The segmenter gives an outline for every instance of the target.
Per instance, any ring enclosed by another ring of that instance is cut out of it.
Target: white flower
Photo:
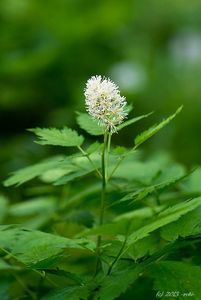
[[[88,112],[93,118],[98,120],[100,124],[104,126],[108,131],[113,132],[117,132],[116,125],[117,125],[122,123],[124,119],[127,115],[124,108],[126,104],[126,99],[120,95],[119,87],[113,83],[109,78],[105,78],[100,76],[93,76],[86,82],[86,87],[84,92],[85,98],[86,108]]]

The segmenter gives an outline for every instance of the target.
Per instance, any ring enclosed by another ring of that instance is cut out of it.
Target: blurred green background
[[[4,179],[9,172],[32,163],[45,156],[51,149],[42,147],[33,143],[33,136],[24,130],[37,126],[61,126],[65,125],[77,128],[74,110],[84,111],[84,100],[83,91],[85,83],[90,76],[99,74],[111,77],[120,87],[121,94],[126,96],[129,103],[133,103],[134,109],[131,115],[133,116],[155,111],[153,115],[145,121],[127,129],[123,134],[116,135],[115,139],[118,144],[131,145],[134,137],[137,133],[175,111],[178,106],[184,103],[184,110],[171,124],[147,144],[146,151],[154,151],[158,149],[165,149],[172,152],[176,159],[190,166],[201,163],[201,20],[200,16],[201,8],[201,1],[176,0],[123,0],[42,0],[0,0],[0,160],[1,166],[0,177]]]

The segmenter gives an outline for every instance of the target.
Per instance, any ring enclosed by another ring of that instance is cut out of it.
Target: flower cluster
[[[86,87],[84,92],[85,98],[86,108],[88,112],[93,118],[98,120],[100,124],[104,126],[108,131],[112,133],[117,131],[116,125],[121,124],[127,115],[125,111],[126,99],[120,95],[118,86],[113,83],[110,79],[99,76],[93,76],[86,82]]]

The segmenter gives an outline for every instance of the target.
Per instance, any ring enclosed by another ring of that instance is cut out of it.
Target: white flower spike
[[[86,82],[86,87],[84,91],[85,98],[86,108],[89,114],[95,119],[99,121],[99,123],[105,127],[107,131],[113,133],[117,131],[116,125],[118,125],[122,123],[124,119],[127,115],[124,108],[126,104],[126,99],[120,95],[120,92],[118,86],[112,82],[109,78],[98,76],[93,76]]]

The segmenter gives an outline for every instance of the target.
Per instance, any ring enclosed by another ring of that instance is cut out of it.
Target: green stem
[[[81,146],[78,146],[78,148],[85,157],[87,157],[87,158],[91,164],[94,168],[97,173],[97,174],[101,179],[102,177],[102,175],[94,163],[91,159],[89,155],[86,151],[83,150]]]
[[[106,181],[108,181],[108,175],[107,172],[108,174],[107,168],[108,170],[109,160],[109,156],[111,144],[111,139],[112,135],[113,134],[109,133],[108,138],[107,150],[106,157],[107,155],[106,160]]]
[[[127,155],[122,155],[119,159],[119,160],[114,168],[108,178],[108,182],[109,181],[117,169],[121,163],[125,158]],[[137,149],[138,145],[134,146],[132,149],[131,148],[127,154],[133,152]]]
[[[125,157],[121,157],[112,171],[108,178],[108,182],[109,181],[119,166]]]
[[[105,205],[106,185],[106,173],[107,169],[106,160],[106,149],[107,145],[108,137],[107,131],[105,131],[104,136],[104,141],[102,153],[102,182],[101,201],[100,214],[99,221],[99,225],[101,225],[103,224]],[[97,274],[100,264],[100,251],[101,239],[101,235],[99,235],[97,239],[97,243],[96,252],[97,257],[96,266],[95,275]]]
[[[113,268],[120,258],[125,247],[127,240],[127,236],[126,236],[121,248],[120,248],[119,252],[110,266],[108,270],[107,275],[110,275]]]

